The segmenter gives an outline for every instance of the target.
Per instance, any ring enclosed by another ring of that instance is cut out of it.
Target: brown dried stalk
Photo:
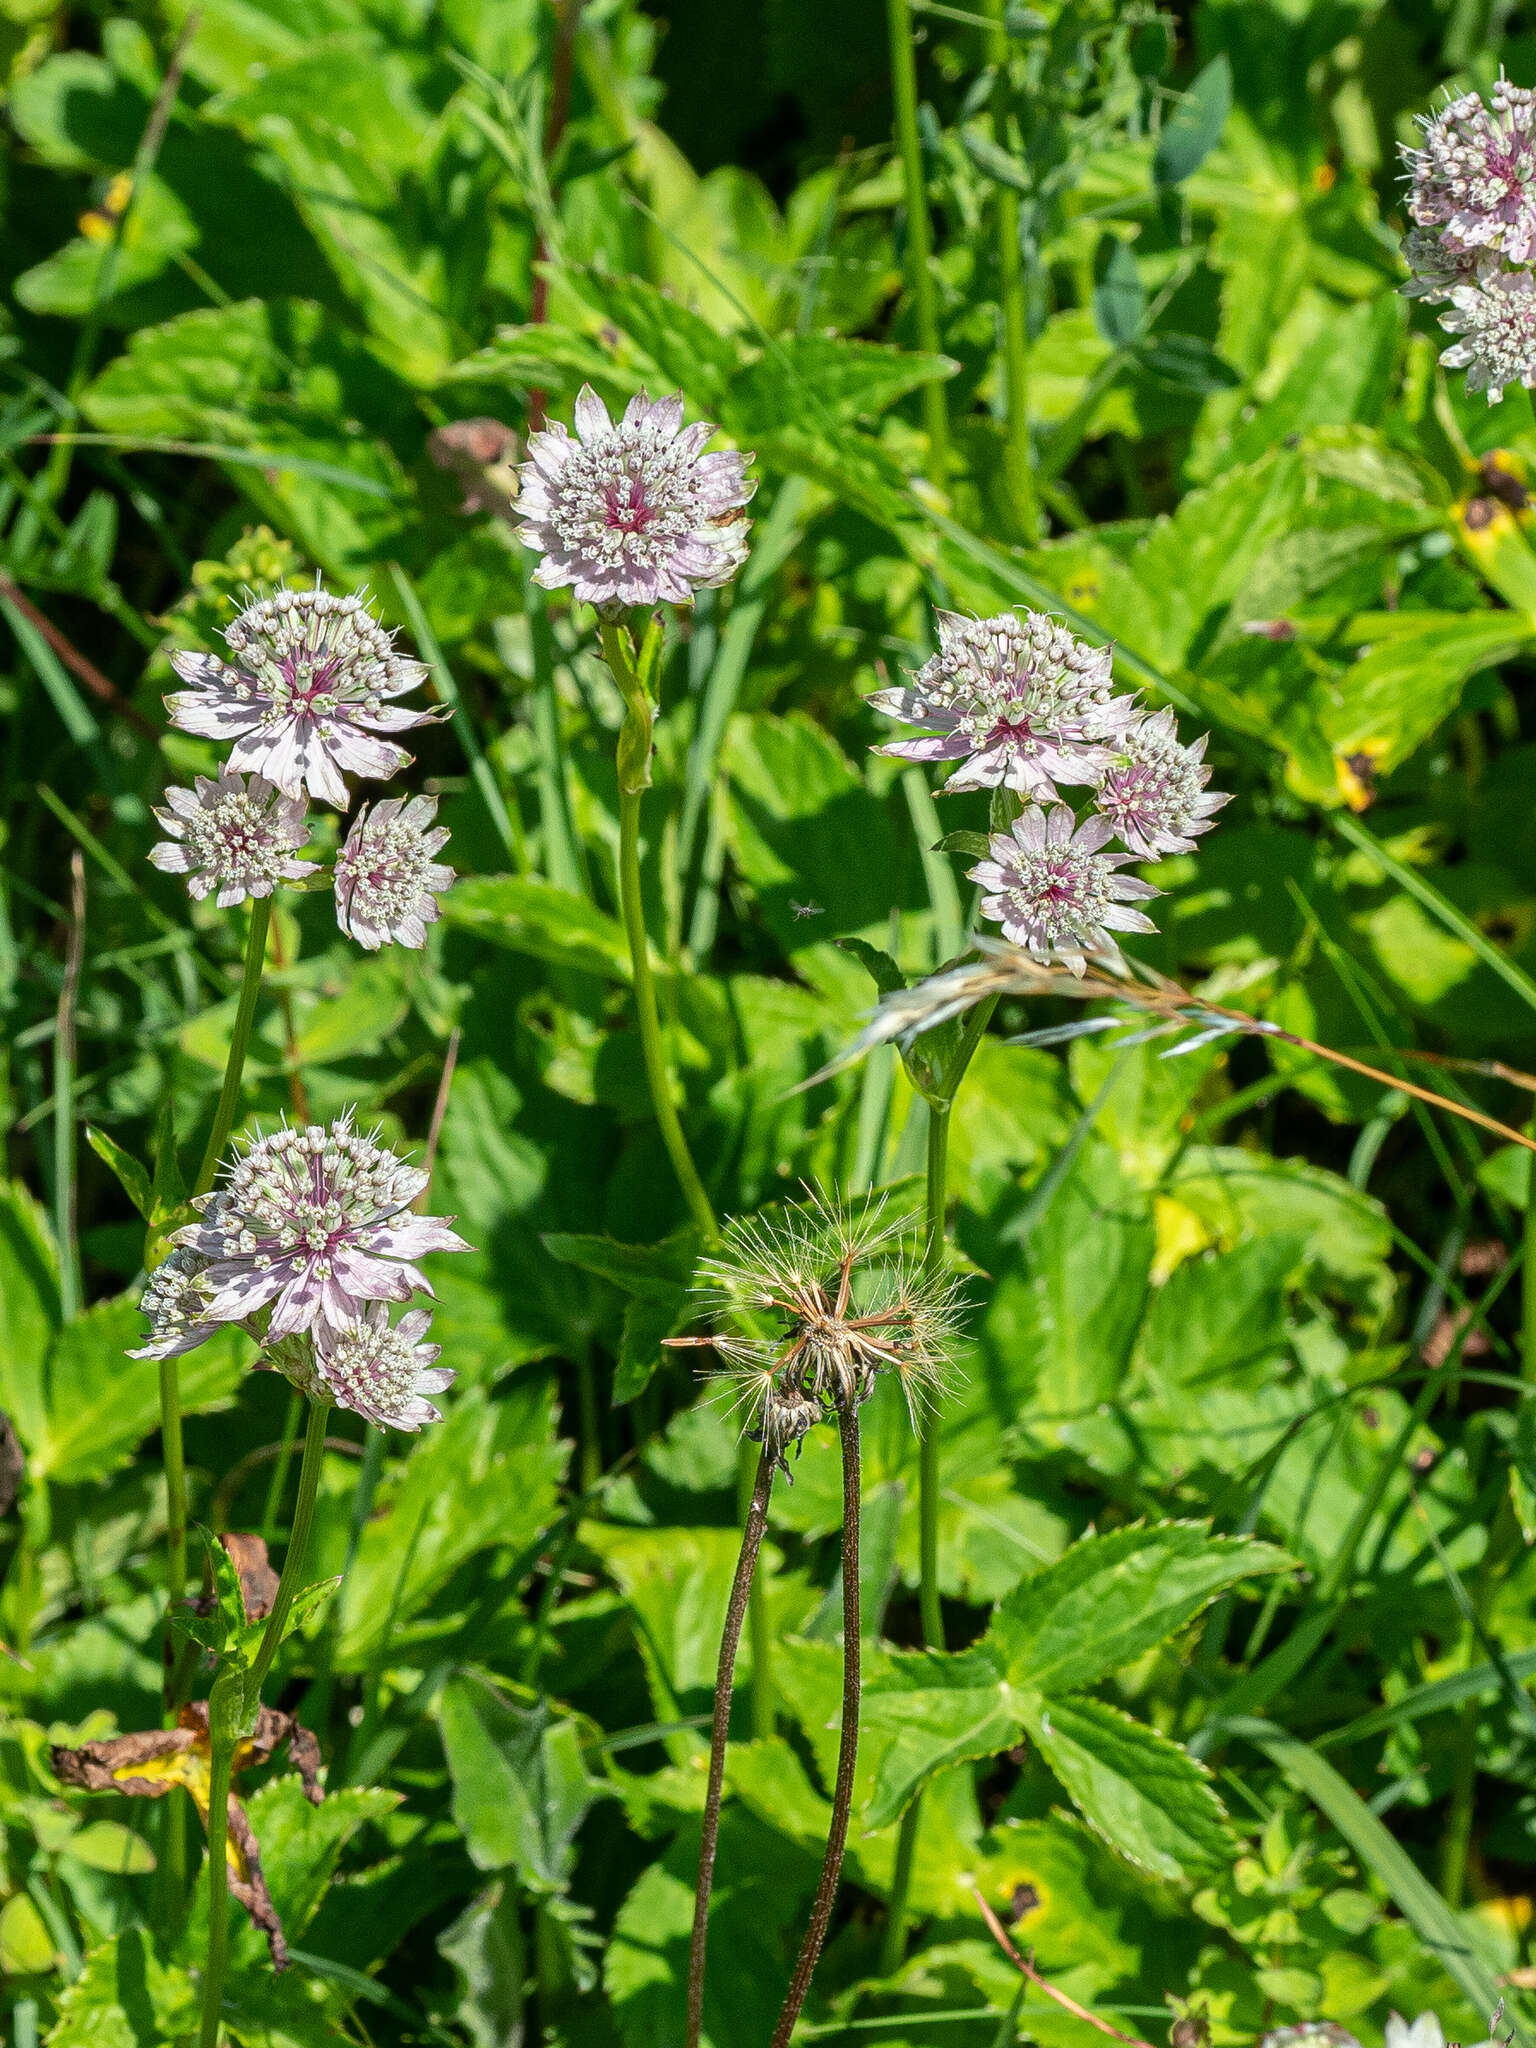
[[[997,1916],[978,1889],[972,1885],[971,1893],[994,1939],[1004,1954],[1029,1981],[1069,2013],[1106,2035],[1132,2048],[1151,2048],[1151,2044],[1137,2037],[1123,2032],[1054,1986],[1035,1969],[1032,1962],[1019,1953]]]

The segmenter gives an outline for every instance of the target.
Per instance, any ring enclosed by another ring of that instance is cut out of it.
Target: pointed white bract
[[[384,1302],[374,1301],[338,1325],[327,1324],[317,1331],[314,1356],[315,1374],[324,1397],[378,1426],[415,1433],[425,1424],[443,1419],[429,1397],[443,1392],[455,1378],[453,1370],[438,1365],[442,1347],[422,1341],[430,1327],[430,1312],[420,1309],[411,1310],[392,1326]]]
[[[310,836],[303,799],[282,795],[271,782],[258,775],[246,781],[227,767],[215,781],[198,775],[192,790],[173,786],[165,792],[165,805],[153,813],[169,837],[152,848],[148,859],[162,871],[186,875],[190,894],[200,900],[214,894],[219,907],[229,907],[248,898],[269,897],[280,880],[298,881],[316,871],[319,863],[294,857]]]
[[[427,1185],[428,1175],[354,1130],[349,1111],[329,1126],[285,1127],[252,1143],[228,1170],[218,1194],[200,1199],[200,1221],[177,1232],[173,1241],[208,1261],[206,1320],[239,1321],[270,1306],[267,1334],[272,1338],[346,1327],[369,1301],[408,1302],[414,1291],[433,1292],[414,1261],[428,1253],[470,1249],[444,1220],[416,1214],[409,1207]]]
[[[228,663],[209,653],[174,652],[171,665],[190,688],[167,698],[173,724],[186,731],[232,745],[229,766],[259,773],[291,798],[307,789],[311,797],[344,810],[349,802],[345,774],[385,780],[409,763],[411,756],[389,737],[434,719],[436,712],[404,709],[392,701],[422,684],[428,672],[424,664],[394,652],[394,635],[376,622],[360,593],[340,598],[318,588],[296,591],[284,588],[249,605],[227,628]]]
[[[1147,932],[1157,929],[1145,914],[1127,906],[1163,893],[1152,885],[1117,872],[1133,858],[1132,854],[1105,852],[1115,828],[1103,814],[1090,816],[1079,826],[1069,805],[1046,809],[1030,804],[1008,832],[990,837],[990,855],[968,872],[983,889],[982,914],[1000,923],[1005,936],[1041,960],[1056,959],[1081,975],[1087,952],[1115,954],[1114,931]]]
[[[151,1327],[145,1344],[128,1352],[129,1357],[159,1359],[177,1357],[198,1347],[218,1330],[223,1319],[211,1315],[212,1290],[207,1281],[210,1259],[189,1246],[174,1247],[149,1276],[139,1305]],[[226,1203],[221,1192],[209,1197],[205,1216],[218,1220]]]
[[[572,587],[574,597],[608,613],[665,602],[689,605],[698,589],[721,586],[736,573],[746,556],[748,523],[741,513],[756,489],[744,474],[751,456],[735,451],[703,452],[716,428],[701,421],[684,428],[681,395],[652,402],[642,389],[615,425],[601,399],[588,385],[579,393],[574,410],[575,437],[559,422],[529,437],[529,459],[519,471],[519,538],[542,557],[533,577],[544,588]]]
[[[389,942],[417,949],[425,944],[427,927],[441,916],[437,897],[453,883],[454,870],[435,859],[450,837],[446,828],[432,826],[438,806],[435,798],[417,797],[410,800],[388,799],[360,810],[337,857],[334,878],[337,922],[341,930],[370,952]]]
[[[943,787],[948,792],[1006,786],[1027,797],[1055,801],[1060,785],[1091,784],[1108,768],[1138,710],[1133,697],[1113,691],[1111,650],[1082,643],[1049,614],[1010,611],[983,620],[945,612],[936,614],[941,648],[904,686],[878,691],[868,700],[874,708],[903,723],[927,729],[920,736],[885,744],[876,751],[914,761],[958,762]]]
[[[1211,829],[1215,813],[1231,799],[1224,793],[1206,791],[1212,770],[1204,763],[1205,735],[1187,747],[1180,743],[1173,708],[1166,707],[1134,724],[1121,743],[1124,757],[1104,772],[1094,799],[1095,808],[1110,821],[1115,833],[1132,852],[1148,861],[1195,851],[1195,838]]]

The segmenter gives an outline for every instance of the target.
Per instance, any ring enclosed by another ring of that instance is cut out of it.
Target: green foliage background
[[[1398,295],[1396,146],[1445,78],[1536,80],[1523,11],[1471,0],[1203,0],[1172,18],[1092,0],[1014,9],[1001,141],[982,34],[967,5],[916,15],[943,355],[916,349],[880,9],[586,5],[567,123],[546,155],[555,22],[543,0],[208,0],[200,12],[0,0],[6,92],[0,357],[0,960],[7,1184],[0,1206],[0,1393],[27,1467],[0,1536],[0,2001],[15,2041],[139,2048],[194,2026],[201,1906],[179,1927],[144,1804],[60,1798],[45,1744],[158,1724],[163,1505],[155,1366],[132,1361],[148,1174],[206,1133],[228,1041],[243,932],[147,867],[152,801],[213,756],[164,725],[167,645],[206,646],[252,589],[286,578],[370,587],[458,715],[423,734],[412,785],[440,793],[461,880],[426,954],[354,955],[321,895],[285,897],[243,1103],[250,1119],[357,1104],[395,1143],[421,1145],[453,1032],[459,1033],[434,1195],[479,1249],[439,1266],[437,1336],[460,1376],[441,1427],[370,1452],[344,1415],[323,1481],[315,1576],[349,1570],[336,1602],[283,1650],[274,1694],[319,1731],[332,1789],[317,1811],[279,1770],[250,1806],[297,1966],[278,1980],[242,1921],[228,2011],[235,2040],[662,2047],[678,2040],[708,1704],[737,1522],[737,1449],[661,1336],[685,1323],[694,1249],[645,1098],[615,886],[617,699],[583,614],[530,604],[501,441],[454,422],[525,427],[531,403],[676,389],[759,459],[753,560],[669,636],[645,856],[647,908],[689,1138],[722,1214],[823,1186],[916,1185],[925,1115],[891,1054],[792,1093],[852,1037],[873,996],[852,937],[923,973],[959,950],[970,902],[937,838],[986,814],[867,750],[883,735],[862,698],[928,651],[932,608],[1035,603],[1119,643],[1121,672],[1211,731],[1217,785],[1238,793],[1196,860],[1171,861],[1153,964],[1236,1005],[1523,1123],[1536,1066],[1536,559],[1525,497],[1536,426],[1523,390],[1492,411],[1443,380],[1431,318]],[[1500,1990],[1522,2015],[1535,1859],[1536,1443],[1521,1360],[1525,1158],[1473,1127],[1280,1045],[1020,1047],[1066,1006],[1003,1007],[957,1104],[952,1179],[973,1331],[945,1412],[940,1567],[952,1657],[916,1656],[916,1449],[894,1405],[871,1416],[865,1517],[868,1720],[844,1900],[810,2013],[815,2039],[1084,2047],[1092,2031],[1020,1986],[980,1925],[975,1884],[1064,1991],[1156,2041],[1192,1999],[1221,2044],[1324,2018],[1374,2043],[1393,2007],[1476,2039]],[[771,1695],[749,1656],[728,1781],[706,2031],[717,2048],[766,2040],[820,1858],[837,1697],[834,1451],[814,1441],[777,1499],[766,1557]],[[195,1514],[281,1537],[287,1390],[231,1334],[185,1364]],[[1020,196],[1030,292],[1029,408],[1049,539],[1031,541],[1006,453],[992,213],[1000,186]],[[897,1816],[923,1785],[907,1959],[882,1954]],[[942,488],[925,481],[922,391],[942,380],[956,449]],[[70,995],[71,854],[84,854],[83,969]]]

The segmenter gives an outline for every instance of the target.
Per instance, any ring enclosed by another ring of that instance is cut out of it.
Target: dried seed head
[[[174,786],[166,791],[164,808],[154,814],[170,838],[153,846],[148,859],[161,871],[186,875],[191,897],[201,900],[216,892],[217,905],[227,908],[247,898],[269,897],[280,880],[298,881],[317,870],[318,863],[293,857],[308,839],[307,811],[302,799],[281,795],[272,783],[257,775],[248,782],[226,767],[215,782],[199,775],[192,790]]]
[[[591,387],[584,387],[575,405],[575,439],[560,422],[530,437],[516,505],[522,541],[542,556],[533,579],[547,589],[573,586],[575,598],[608,613],[663,602],[690,604],[696,591],[728,582],[746,557],[748,525],[741,512],[756,488],[744,475],[750,456],[735,451],[703,453],[715,427],[701,421],[684,429],[681,395],[652,402],[643,390],[630,402],[617,425]]]
[[[296,591],[283,587],[246,607],[224,632],[232,660],[226,663],[210,653],[176,651],[170,658],[176,673],[192,687],[166,699],[174,726],[218,741],[234,741],[229,766],[259,772],[291,798],[307,789],[312,797],[344,810],[349,802],[343,773],[386,780],[411,761],[406,751],[383,736],[419,726],[440,714],[405,710],[390,701],[421,685],[429,673],[422,663],[395,653],[394,638],[369,611],[361,592],[339,598],[318,587]]]
[[[454,870],[434,858],[450,837],[446,828],[431,826],[438,806],[435,798],[417,797],[408,801],[389,799],[361,809],[336,860],[334,886],[338,926],[370,952],[389,942],[417,949],[425,944],[427,926],[441,917],[437,898],[454,880]]]

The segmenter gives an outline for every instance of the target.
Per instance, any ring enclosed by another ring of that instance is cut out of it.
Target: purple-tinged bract
[[[1187,747],[1179,742],[1173,709],[1167,706],[1135,724],[1122,741],[1124,758],[1105,772],[1094,800],[1096,810],[1109,820],[1115,833],[1132,852],[1146,861],[1195,851],[1195,838],[1211,829],[1215,813],[1231,799],[1224,793],[1206,791],[1211,772],[1203,758],[1207,742],[1204,736]]]
[[[181,729],[232,744],[230,767],[255,771],[293,798],[307,788],[312,797],[344,810],[349,802],[344,774],[386,780],[409,763],[411,756],[387,736],[424,724],[438,714],[401,708],[392,701],[423,683],[428,672],[422,663],[395,653],[392,636],[370,613],[360,593],[338,598],[319,588],[297,591],[283,588],[245,608],[224,632],[231,658],[227,663],[212,654],[178,651],[170,657],[177,674],[192,687],[167,698],[173,723]]]
[[[1151,899],[1163,893],[1150,884],[1118,873],[1134,856],[1104,852],[1114,829],[1108,817],[1092,815],[1078,827],[1071,807],[1029,805],[1007,834],[993,834],[989,855],[968,872],[984,889],[981,914],[1000,923],[1006,937],[1041,960],[1058,960],[1080,975],[1085,969],[1085,952],[1115,953],[1114,931],[1154,931],[1145,914],[1127,906],[1133,901]]]
[[[1137,710],[1134,698],[1113,691],[1111,650],[1083,644],[1050,615],[1025,611],[980,620],[942,611],[937,615],[940,649],[904,686],[878,691],[867,701],[898,721],[930,729],[920,736],[886,744],[876,751],[910,760],[960,763],[943,786],[947,792],[1006,786],[1027,797],[1056,800],[1059,784],[1092,784],[1110,765]]]
[[[353,1411],[376,1426],[415,1432],[427,1423],[441,1420],[441,1413],[427,1397],[441,1393],[454,1381],[454,1371],[437,1365],[442,1347],[422,1341],[430,1326],[430,1313],[413,1309],[392,1326],[383,1301],[373,1302],[339,1326],[327,1326],[317,1333],[313,1368],[323,1395],[338,1406]]]
[[[211,1314],[212,1291],[207,1279],[210,1259],[186,1245],[174,1247],[149,1275],[139,1306],[151,1324],[145,1344],[127,1353],[131,1358],[175,1358],[198,1347],[216,1332],[223,1319]],[[210,1198],[204,1217],[216,1220],[222,1213],[225,1197],[219,1192]]]
[[[453,882],[454,870],[435,859],[450,836],[446,828],[432,826],[437,808],[436,798],[416,797],[410,800],[388,799],[361,809],[336,860],[334,882],[337,922],[342,930],[371,952],[390,942],[417,949],[424,945],[427,927],[441,916],[437,896]]]
[[[281,794],[269,780],[254,774],[248,784],[228,767],[214,781],[199,775],[192,790],[174,786],[165,791],[165,808],[157,808],[154,815],[170,837],[154,845],[148,859],[162,871],[187,875],[190,895],[199,900],[215,894],[218,906],[227,908],[247,898],[270,897],[278,881],[298,881],[316,871],[318,863],[293,857],[309,837],[306,806],[301,798]]]
[[[433,1291],[414,1262],[426,1253],[469,1249],[444,1220],[412,1213],[410,1206],[426,1187],[428,1175],[352,1129],[350,1111],[329,1126],[285,1127],[252,1143],[230,1168],[216,1196],[204,1198],[200,1221],[178,1232],[174,1241],[209,1261],[207,1319],[235,1322],[270,1304],[269,1337],[347,1326],[367,1301],[408,1301],[415,1290]]]
[[[697,590],[727,583],[746,557],[748,525],[741,511],[756,490],[744,473],[751,456],[735,451],[703,453],[715,427],[702,421],[683,427],[683,398],[677,395],[652,402],[643,390],[631,400],[617,425],[591,387],[583,387],[574,407],[575,438],[559,422],[530,437],[516,505],[521,541],[542,556],[533,579],[544,588],[572,587],[574,596],[609,614],[662,602],[689,604]]]

